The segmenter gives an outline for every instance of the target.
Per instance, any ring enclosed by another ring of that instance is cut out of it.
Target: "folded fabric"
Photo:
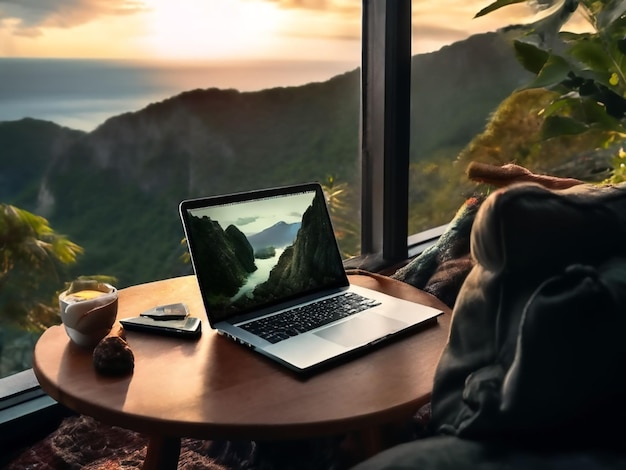
[[[396,279],[406,282],[437,297],[452,309],[454,305],[460,288],[473,265],[473,259],[470,255],[470,233],[478,210],[485,198],[485,195],[478,194],[467,199],[461,206],[438,241],[427,249],[405,266],[391,276]],[[488,184],[500,188],[520,183],[535,183],[549,189],[564,189],[583,184],[581,180],[538,174],[518,165],[512,164],[497,166],[472,161],[467,168],[467,177],[475,182]]]
[[[618,371],[626,360],[626,348],[620,339],[626,332],[626,225],[626,187],[579,185],[566,189],[551,190],[532,182],[500,189],[487,198],[478,211],[471,233],[471,253],[475,264],[462,286],[454,307],[449,339],[436,370],[432,401],[432,427],[437,432],[472,438],[514,438],[537,442],[548,436],[556,436],[573,445],[578,439],[604,441],[611,436],[613,425],[626,417],[621,405],[626,392],[626,377]]]

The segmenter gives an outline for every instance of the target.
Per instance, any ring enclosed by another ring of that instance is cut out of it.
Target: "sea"
[[[128,112],[138,111],[149,105],[190,90],[211,88],[234,89],[244,92],[280,87],[300,86],[312,82],[323,82],[337,75],[356,69],[360,65],[358,61],[339,61],[277,60],[178,62],[82,59],[56,59],[0,58],[0,121],[12,121],[28,117],[51,121],[63,126],[78,130],[91,131],[111,117]]]

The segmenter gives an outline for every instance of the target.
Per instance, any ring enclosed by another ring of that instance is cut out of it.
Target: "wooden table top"
[[[202,318],[203,333],[199,340],[178,339],[126,331],[127,341],[136,357],[133,375],[117,378],[98,375],[93,368],[91,352],[72,344],[62,326],[52,326],[42,335],[34,349],[33,368],[43,390],[59,402],[79,413],[91,416],[103,422],[152,435],[209,439],[274,439],[301,438],[335,434],[393,422],[410,416],[430,398],[435,368],[447,339],[450,317],[449,309],[435,298],[408,285],[388,278],[355,275],[349,277],[352,283],[384,291],[389,294],[424,303],[445,310],[437,324],[306,379],[299,378],[283,367],[217,334],[209,326],[195,277],[187,276],[133,286],[119,291],[118,319],[137,315],[153,306],[178,302],[186,303],[192,315]]]

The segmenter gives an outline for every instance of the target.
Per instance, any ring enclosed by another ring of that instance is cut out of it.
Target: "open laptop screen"
[[[193,265],[211,324],[327,289],[342,287],[348,285],[322,190],[318,184],[301,185],[184,201],[180,204],[180,212]]]

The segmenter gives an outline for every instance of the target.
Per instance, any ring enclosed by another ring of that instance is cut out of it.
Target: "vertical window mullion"
[[[361,94],[361,150],[362,184],[361,252],[364,257],[379,256],[381,265],[405,259],[408,255],[407,247],[408,231],[408,188],[411,64],[411,0],[363,0],[363,37]]]

